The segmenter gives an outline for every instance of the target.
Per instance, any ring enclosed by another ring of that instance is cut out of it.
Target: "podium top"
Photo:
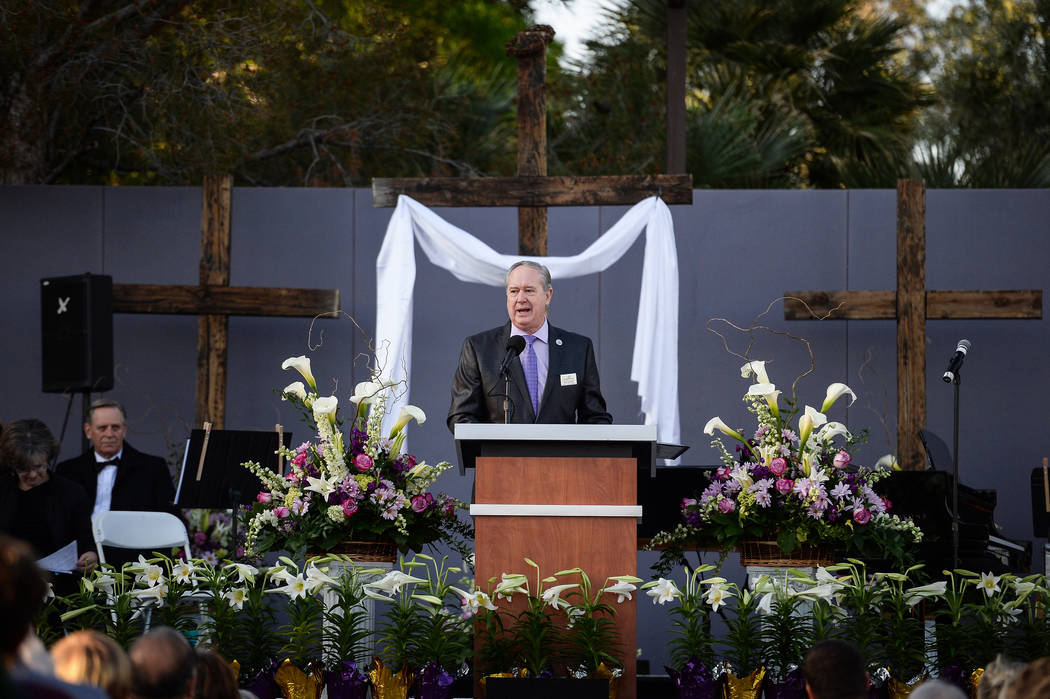
[[[512,450],[533,453],[538,449],[560,451],[584,448],[591,454],[595,448],[605,447],[617,450],[637,459],[639,470],[651,471],[653,467],[657,434],[657,425],[557,424],[498,424],[460,423],[455,426],[455,439],[461,475],[468,468],[473,468],[475,459],[485,451],[495,450],[501,452]]]

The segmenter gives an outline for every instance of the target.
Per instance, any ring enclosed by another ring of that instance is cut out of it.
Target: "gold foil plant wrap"
[[[594,679],[607,679],[609,683],[609,699],[617,699],[619,680],[623,673],[621,669],[609,669],[604,663],[600,663],[590,677]]]
[[[916,687],[929,678],[925,674],[909,684],[892,677],[886,683],[889,699],[906,699]]]
[[[324,688],[323,667],[318,663],[313,663],[309,666],[310,674],[306,674],[288,658],[282,662],[275,675],[275,680],[281,690],[283,699],[319,699]]]
[[[372,699],[406,699],[413,678],[407,666],[397,673],[391,672],[380,659],[376,658],[372,667],[367,674],[372,683]]]
[[[985,668],[978,668],[973,671],[968,679],[968,683],[969,696],[975,699],[978,695],[978,688],[985,672]]]
[[[760,696],[763,683],[767,670],[763,667],[759,667],[745,677],[738,677],[730,673],[726,673],[726,695],[728,699],[756,699]]]

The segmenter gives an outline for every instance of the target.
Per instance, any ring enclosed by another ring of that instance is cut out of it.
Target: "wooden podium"
[[[475,495],[470,510],[475,522],[475,573],[478,584],[485,589],[490,578],[499,579],[503,573],[524,573],[535,587],[535,570],[523,561],[527,557],[539,565],[541,578],[577,566],[587,573],[596,591],[610,575],[636,575],[637,521],[643,510],[637,503],[637,479],[640,468],[649,473],[655,455],[656,425],[620,425],[458,424],[455,433],[460,469],[475,468]],[[612,598],[624,670],[617,695],[622,699],[636,699],[636,598],[618,605]]]

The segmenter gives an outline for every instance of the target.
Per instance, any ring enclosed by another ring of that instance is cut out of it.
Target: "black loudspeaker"
[[[41,280],[42,372],[42,391],[58,393],[72,391],[100,392],[112,389],[114,384],[113,357],[112,282],[111,276],[85,274],[76,276],[50,278]]]

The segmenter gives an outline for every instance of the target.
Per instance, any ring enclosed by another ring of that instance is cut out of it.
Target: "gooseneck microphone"
[[[514,359],[519,356],[526,346],[526,341],[521,335],[515,335],[510,337],[506,345],[507,352],[500,366],[499,371],[501,375],[508,372],[509,363]]]
[[[971,347],[971,342],[966,339],[960,340],[956,349],[949,362],[946,370],[943,376],[943,380],[947,383],[952,383],[956,378],[957,373],[961,367],[967,354]]]

